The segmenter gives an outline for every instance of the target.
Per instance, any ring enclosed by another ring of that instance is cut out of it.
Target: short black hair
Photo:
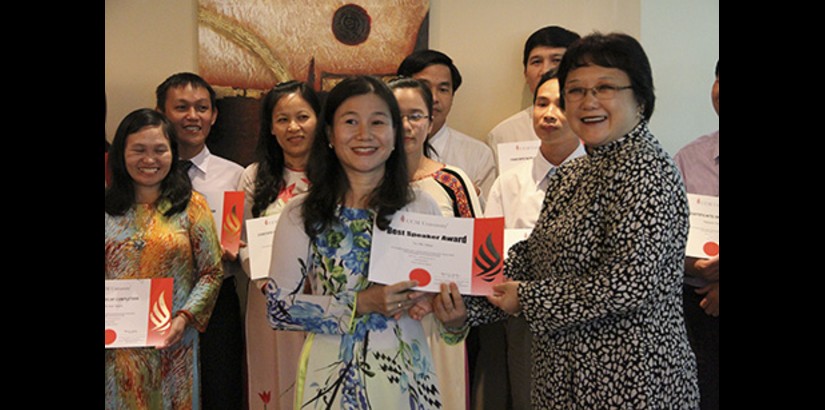
[[[580,35],[576,33],[559,26],[546,26],[532,33],[525,42],[523,56],[523,66],[526,67],[529,56],[532,50],[537,47],[542,46],[554,48],[560,47],[567,48],[575,41],[580,39]]]
[[[719,75],[719,61],[718,59],[715,67],[715,76],[718,77]]]
[[[156,88],[156,105],[158,110],[164,113],[168,89],[182,87],[191,84],[193,88],[203,88],[207,90],[210,96],[211,108],[216,109],[216,93],[209,83],[197,74],[189,72],[180,72],[169,77]]]
[[[462,83],[462,78],[459,71],[449,56],[439,51],[428,49],[413,52],[405,58],[399,66],[396,74],[399,76],[413,77],[413,75],[432,65],[436,65],[440,64],[448,67],[451,73],[451,78],[454,94]]]
[[[533,94],[533,103],[535,104],[539,90],[543,84],[551,79],[558,79],[558,72],[557,67],[552,69],[551,69],[543,74],[537,84]]]
[[[649,60],[641,45],[635,38],[623,33],[617,33],[603,34],[595,32],[573,43],[568,49],[558,68],[561,97],[561,108],[565,109],[565,84],[568,74],[577,68],[594,65],[603,67],[619,69],[628,75],[636,100],[643,108],[642,114],[644,119],[649,121],[654,109],[655,99],[652,71]]]

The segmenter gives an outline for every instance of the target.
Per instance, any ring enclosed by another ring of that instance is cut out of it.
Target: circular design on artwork
[[[708,242],[703,245],[703,250],[707,255],[712,257],[718,255],[719,251],[719,246],[717,243],[713,242]]]
[[[105,345],[109,345],[113,343],[117,338],[117,334],[114,330],[110,329],[105,329]]]
[[[352,4],[348,4],[338,8],[333,15],[332,26],[332,31],[336,39],[342,43],[349,45],[357,45],[366,41],[370,33],[371,27],[371,19],[366,10],[359,6]]]
[[[409,279],[417,281],[419,287],[424,287],[428,285],[431,281],[431,276],[427,270],[418,268],[412,270],[409,274]]]

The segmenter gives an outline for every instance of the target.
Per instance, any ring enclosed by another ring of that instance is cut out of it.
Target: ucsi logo
[[[492,234],[489,233],[483,245],[478,248],[474,262],[476,266],[481,270],[476,275],[476,276],[487,282],[492,282],[502,269],[502,258],[500,253],[494,245]]]

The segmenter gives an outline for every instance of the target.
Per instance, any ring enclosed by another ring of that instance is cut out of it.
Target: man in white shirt
[[[569,45],[580,38],[578,34],[558,26],[547,26],[536,31],[530,35],[525,43],[523,57],[524,77],[531,94],[535,94],[535,89],[542,75],[558,66]],[[487,143],[493,152],[498,167],[499,163],[497,145],[502,143],[534,140],[538,138],[533,128],[533,107],[529,106],[502,121],[491,130],[487,136]]]
[[[428,141],[435,151],[434,160],[461,168],[472,179],[480,198],[485,197],[496,176],[494,155],[483,142],[446,126],[447,117],[451,109],[453,98],[462,81],[461,75],[450,57],[436,50],[419,50],[404,58],[397,71],[397,75],[409,77],[423,81],[430,87],[433,97],[433,107],[432,130]]]
[[[201,193],[221,193],[227,191],[235,191],[243,171],[240,165],[210,153],[205,142],[217,118],[216,95],[211,86],[198,75],[191,73],[177,73],[168,78],[156,88],[157,105],[156,109],[164,114],[174,124],[178,139],[179,153],[192,183],[193,189]],[[239,270],[236,254],[223,249],[224,279],[206,331],[200,335],[201,403],[203,409],[241,409],[243,405],[243,336],[241,323],[240,302],[235,283],[236,274]]]
[[[586,154],[584,147],[570,128],[559,105],[560,93],[558,80],[554,69],[542,76],[537,82],[533,100],[532,121],[533,128],[537,136],[541,141],[539,152],[532,161],[522,163],[502,173],[495,181],[488,196],[485,217],[494,217],[503,216],[505,220],[505,229],[532,229],[535,225],[545,198],[545,193],[550,179],[555,173],[558,167],[569,161]],[[501,380],[499,384],[505,387],[509,386],[509,391],[501,392],[511,400],[508,407],[515,409],[530,408],[530,374],[533,361],[531,355],[531,335],[526,321],[521,317],[510,317],[504,326],[505,340],[507,379]],[[488,353],[482,349],[482,354]]]

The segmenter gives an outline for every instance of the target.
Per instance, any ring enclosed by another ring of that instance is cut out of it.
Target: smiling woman
[[[125,163],[127,172],[134,182],[137,203],[154,203],[160,194],[160,185],[170,171],[172,159],[170,140],[164,134],[160,126],[148,126],[127,137],[125,153]]]
[[[263,97],[256,151],[257,161],[247,167],[242,174],[238,189],[245,192],[244,220],[266,217],[278,217],[288,202],[308,190],[309,184],[305,171],[309,156],[309,150],[315,138],[321,108],[317,95],[308,84],[296,81],[289,81],[276,85]],[[291,408],[291,400],[301,351],[306,333],[298,332],[273,331],[267,319],[266,299],[255,287],[255,283],[250,280],[246,309],[246,345],[248,394],[249,398],[260,397],[261,403],[253,399],[250,409],[269,401],[273,392],[276,402],[284,408]],[[242,268],[251,276],[249,250],[245,247],[239,251]],[[247,231],[243,232],[243,240],[247,242]]]
[[[387,229],[391,215],[399,210],[437,215],[440,211],[432,198],[410,188],[403,145],[404,134],[398,105],[392,93],[384,83],[374,77],[358,76],[344,79],[329,92],[324,109],[323,127],[313,143],[307,170],[310,181],[309,192],[290,201],[281,214],[274,236],[269,275],[263,288],[270,324],[277,330],[306,331],[308,335],[301,354],[295,394],[295,407],[364,408],[406,408],[431,409],[442,408],[441,386],[432,369],[433,362],[421,323],[411,318],[406,311],[424,298],[424,293],[411,291],[417,281],[403,281],[387,286],[369,282],[367,276],[373,229]],[[455,343],[461,336],[444,335]]]
[[[127,115],[118,127],[110,152],[112,182],[105,192],[105,279],[139,279],[169,277],[174,278],[173,317],[157,349],[135,348],[105,350],[105,399],[107,408],[170,408],[169,403],[176,403],[176,408],[200,408],[200,377],[196,365],[199,361],[198,333],[206,330],[222,281],[221,253],[213,218],[204,197],[192,191],[189,179],[179,165],[175,129],[162,113],[142,108]]]
[[[562,99],[570,126],[585,143],[589,154],[561,166],[549,180],[541,213],[529,237],[510,248],[504,274],[513,280],[494,287],[495,294],[486,301],[468,299],[470,323],[486,323],[502,313],[490,308],[490,303],[509,314],[519,314],[525,319],[533,336],[532,401],[533,408],[699,408],[695,357],[688,342],[682,308],[682,274],[688,227],[688,204],[682,179],[671,157],[649,131],[646,123],[653,111],[652,74],[648,59],[639,42],[626,34],[594,34],[586,36],[569,47],[558,70]]]

